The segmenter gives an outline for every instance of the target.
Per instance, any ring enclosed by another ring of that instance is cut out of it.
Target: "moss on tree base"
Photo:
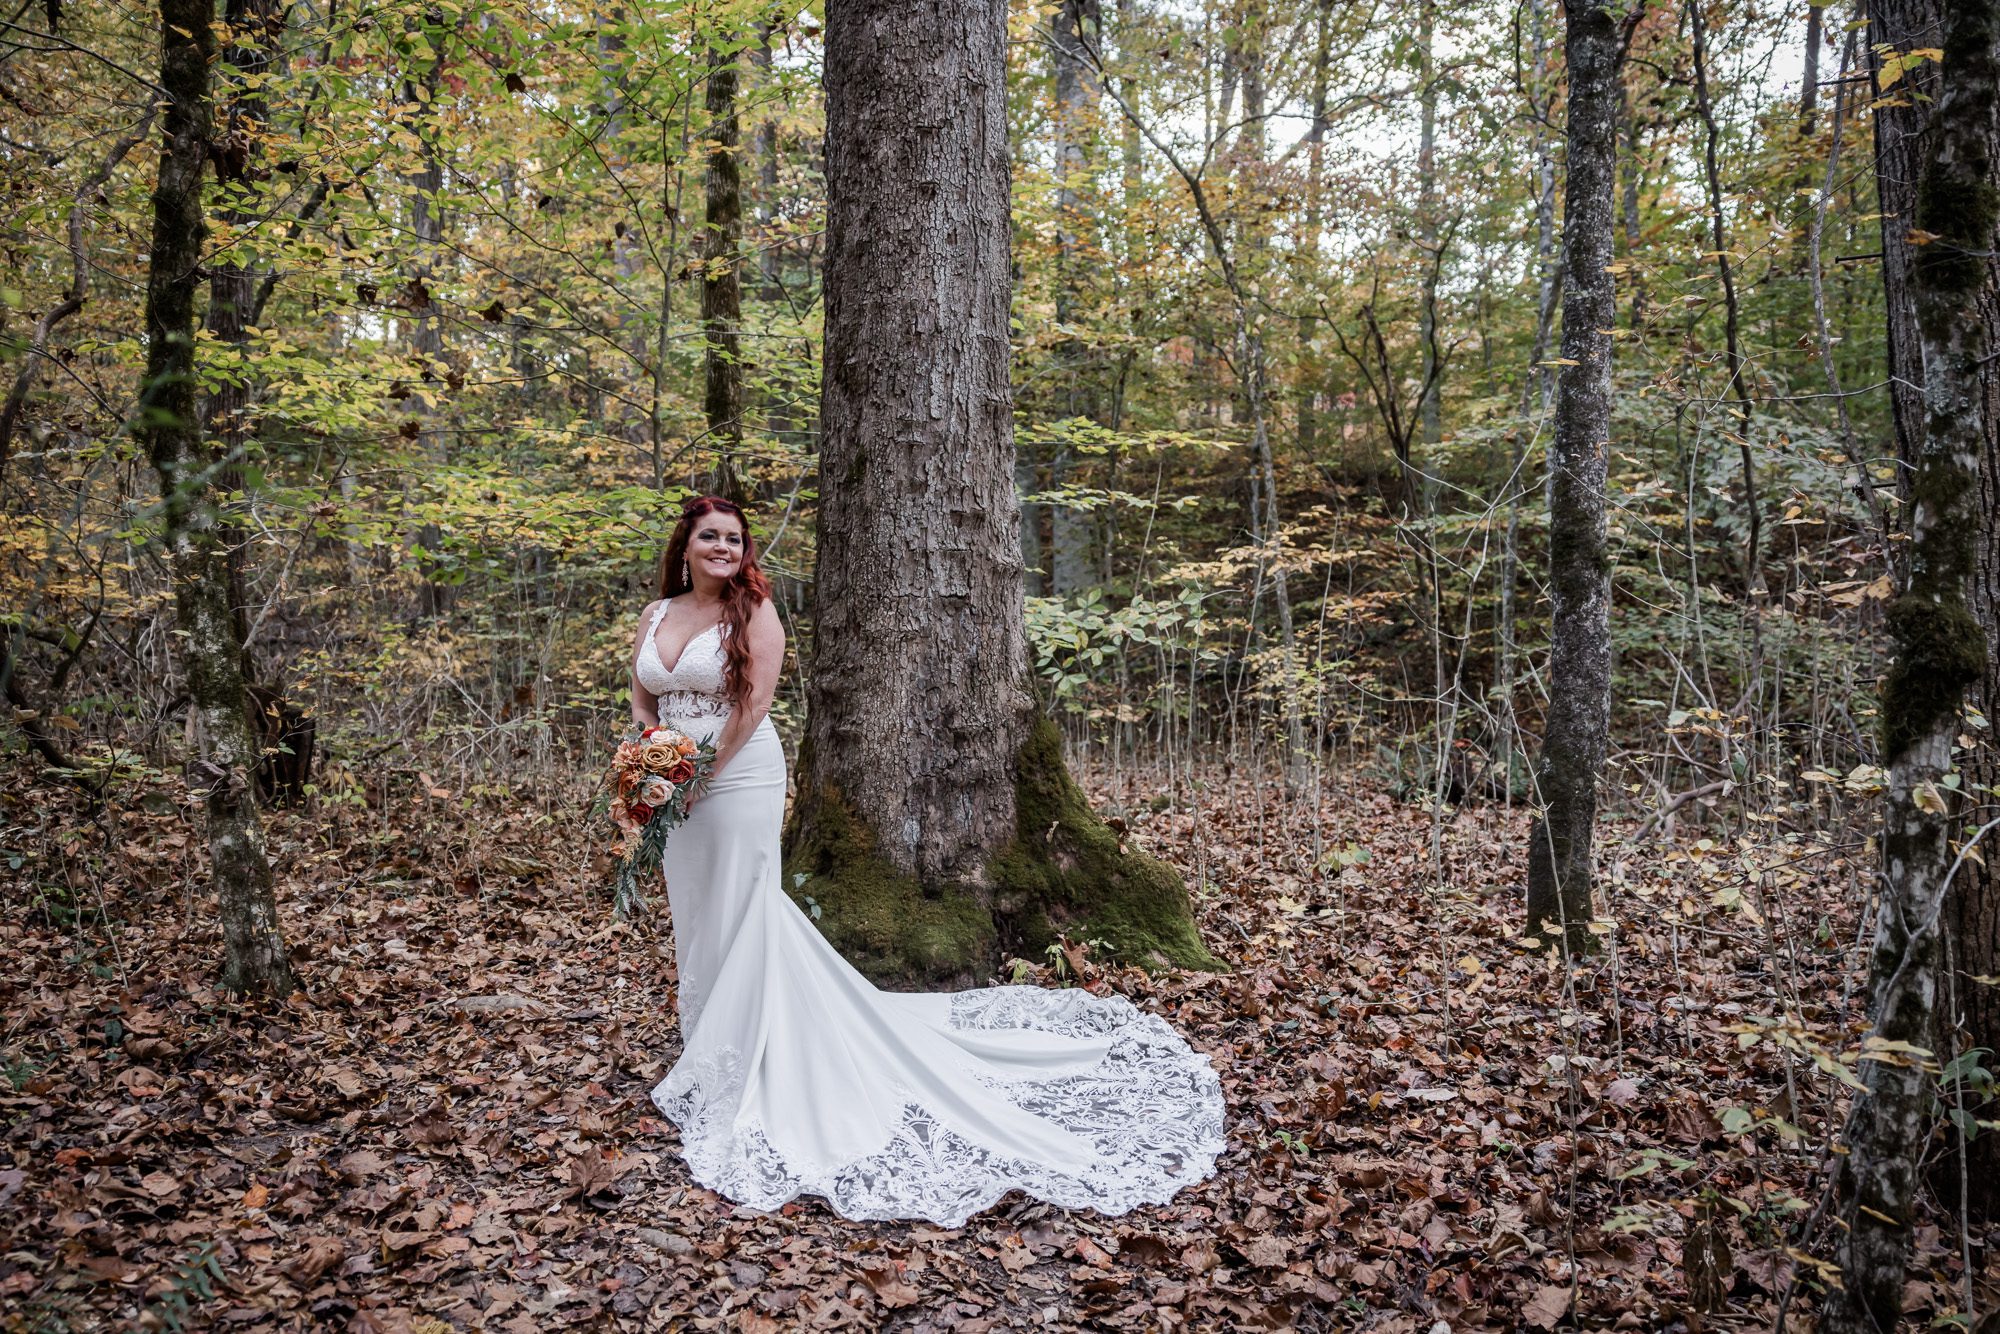
[[[1004,952],[1034,957],[1059,938],[1103,942],[1112,957],[1147,967],[1225,968],[1205,947],[1194,924],[1185,888],[1177,872],[1155,857],[1122,848],[1117,835],[1094,814],[1062,760],[1060,734],[1052,720],[1038,718],[1018,757],[1016,838],[989,861],[980,880],[928,889],[878,855],[873,831],[838,790],[821,787],[789,833],[785,871],[786,888],[837,949],[878,985],[965,985],[981,982],[1001,964]]]
[[[993,910],[1010,946],[1023,953],[1037,952],[1063,935],[1075,940],[1102,940],[1116,959],[1151,968],[1172,966],[1221,971],[1225,966],[1208,951],[1194,924],[1186,888],[1176,871],[1155,857],[1123,847],[1117,835],[1097,816],[1069,773],[1062,756],[1060,731],[1050,718],[1038,716],[1019,754],[1016,790],[1017,837],[991,864]]]
[[[873,831],[852,809],[845,796],[829,785],[814,795],[809,818],[794,821],[786,852],[784,886],[801,908],[814,914],[818,927],[833,946],[872,981],[887,986],[925,982],[969,985],[982,977],[997,953],[998,935],[991,914],[967,891],[952,888],[935,895],[926,894],[915,877],[900,871],[877,853]]]

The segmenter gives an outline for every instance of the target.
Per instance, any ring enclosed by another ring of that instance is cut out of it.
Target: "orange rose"
[[[690,760],[682,759],[665,770],[663,775],[667,781],[677,786],[688,782],[695,776],[696,767]]]
[[[699,746],[691,737],[680,736],[675,744],[680,754],[685,757],[692,757],[697,753]]]

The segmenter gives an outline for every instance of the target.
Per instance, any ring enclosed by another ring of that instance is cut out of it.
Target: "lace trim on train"
[[[1094,1144],[1099,1157],[1079,1173],[993,1152],[955,1132],[915,1099],[906,1101],[898,1127],[882,1151],[844,1163],[788,1163],[776,1152],[758,1121],[736,1116],[745,1082],[741,1053],[725,1046],[683,1058],[653,1092],[654,1103],[681,1129],[683,1154],[697,1182],[733,1200],[769,1211],[803,1193],[822,1195],[842,1216],[856,1220],[921,1218],[955,1228],[1014,1189],[1062,1207],[1122,1214],[1142,1204],[1167,1202],[1182,1188],[1206,1178],[1226,1144],[1220,1082],[1207,1057],[1193,1051],[1161,1018],[1141,1012],[1123,997],[1099,997],[1082,991],[1000,986],[957,994],[951,1006],[952,1025],[964,1029],[1024,1028],[1077,1037],[1116,1036],[1100,1065],[1081,1074],[986,1081],[999,1095]]]

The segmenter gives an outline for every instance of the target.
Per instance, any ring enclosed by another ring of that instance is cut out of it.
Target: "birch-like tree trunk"
[[[887,0],[833,0],[825,29],[827,236],[823,410],[815,632],[807,725],[786,852],[788,887],[819,906],[822,930],[880,980],[972,982],[987,977],[1006,951],[1036,951],[1060,933],[1104,940],[1125,957],[1208,964],[1179,877],[1157,860],[1124,850],[1067,777],[1055,726],[1041,716],[1032,687],[1024,626],[1009,377],[1009,159],[1005,133],[1005,0],[940,7]]]
[[[1626,32],[1641,13],[1604,0],[1578,0],[1566,6],[1566,56],[1569,75],[1566,178],[1562,235],[1563,320],[1549,485],[1551,643],[1548,709],[1536,783],[1543,813],[1531,833],[1527,902],[1529,929],[1558,935],[1572,956],[1592,947],[1592,846],[1598,787],[1608,746],[1611,666],[1606,484],[1611,415],[1612,332],[1616,313],[1612,262],[1617,116]]]
[[[1992,341],[1979,307],[2000,225],[2000,172],[1993,150],[2000,133],[2000,5],[1993,0],[1955,0],[1944,5],[1944,68],[1922,163],[1914,224],[1935,238],[1918,250],[1910,272],[1924,367],[1924,428],[1911,481],[1905,580],[1887,615],[1894,658],[1881,689],[1882,748],[1889,774],[1884,800],[1883,889],[1870,963],[1871,1030],[1859,1072],[1865,1086],[1850,1109],[1841,1179],[1843,1292],[1832,1298],[1823,1328],[1841,1334],[1898,1327],[1915,1214],[1918,1167],[1933,1109],[1932,1079],[1919,1056],[1932,1043],[1940,978],[1940,925],[1952,863],[1956,797],[1944,788],[1965,687],[1980,681],[1986,668],[1986,637],[1967,598],[1978,561],[1980,466],[1993,409],[1982,370]]]
[[[255,795],[254,772],[258,751],[248,730],[239,638],[230,612],[225,536],[215,503],[209,458],[201,442],[194,361],[195,307],[207,230],[201,191],[211,140],[210,66],[214,58],[214,0],[162,0],[161,89],[167,94],[158,180],[153,196],[153,230],[146,301],[147,364],[135,430],[146,446],[160,486],[162,540],[170,554],[180,652],[202,750],[188,764],[191,783],[204,794],[212,864],[226,949],[222,981],[232,991],[286,995],[295,987],[280,927]]]

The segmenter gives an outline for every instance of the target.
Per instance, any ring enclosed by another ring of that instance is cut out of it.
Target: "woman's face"
[[[690,571],[698,581],[703,574],[717,582],[725,582],[734,576],[742,562],[744,549],[744,531],[741,521],[733,515],[722,512],[712,512],[697,519],[688,538],[687,559]]]

